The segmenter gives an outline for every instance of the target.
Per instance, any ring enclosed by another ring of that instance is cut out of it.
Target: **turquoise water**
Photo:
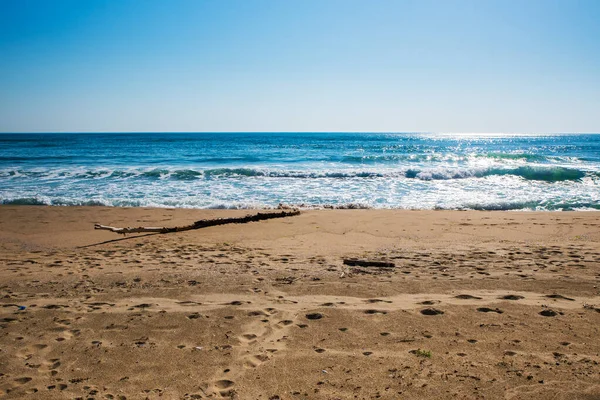
[[[206,208],[270,208],[282,203],[304,207],[350,207],[418,209],[541,210],[600,210],[600,135],[505,135],[331,133],[125,133],[119,134],[0,134],[0,204],[92,205]]]

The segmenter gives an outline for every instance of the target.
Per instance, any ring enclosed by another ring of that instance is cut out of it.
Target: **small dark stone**
[[[429,316],[440,315],[444,314],[444,312],[440,310],[433,308],[427,308],[422,310],[421,309],[421,314]]]
[[[317,320],[323,318],[323,315],[320,313],[308,313],[310,314],[306,314],[306,318],[310,320]]]
[[[554,311],[550,309],[546,309],[542,311],[539,314],[546,317],[553,317],[557,315],[558,314]]]

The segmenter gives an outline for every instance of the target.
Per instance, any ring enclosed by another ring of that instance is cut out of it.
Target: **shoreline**
[[[437,207],[429,208],[378,207],[375,207],[359,203],[333,204],[324,204],[306,205],[305,203],[295,204],[285,204],[281,203],[276,206],[272,205],[252,206],[242,205],[238,206],[190,207],[175,206],[119,205],[108,205],[92,201],[85,204],[65,204],[59,203],[53,204],[49,204],[33,199],[26,198],[15,201],[8,201],[4,203],[0,203],[0,207],[98,207],[122,209],[162,209],[171,210],[176,209],[187,210],[191,210],[252,211],[261,211],[287,209],[297,209],[301,211],[346,210],[377,210],[400,211],[469,211],[492,212],[540,212],[544,213],[565,212],[600,212],[600,209],[589,207],[581,207],[574,209],[542,209],[516,208],[509,204],[506,208],[499,206],[448,208]]]
[[[262,210],[205,210],[96,207],[2,206],[0,213],[0,398],[60,399],[65,397],[128,398],[324,399],[341,398],[474,398],[557,399],[592,398],[600,394],[600,344],[597,339],[600,315],[600,214],[589,212],[538,212],[366,210],[311,210],[292,217],[164,234],[121,235],[93,229],[94,223],[116,226],[180,226],[205,218],[244,216]],[[354,267],[343,264],[346,258],[392,262],[395,268]]]

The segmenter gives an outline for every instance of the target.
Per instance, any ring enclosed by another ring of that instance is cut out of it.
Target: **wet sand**
[[[348,210],[307,211],[295,217],[167,234],[120,235],[93,229],[94,223],[116,226],[177,226],[205,218],[243,216],[253,211],[0,206],[0,398],[51,399],[187,399],[210,398],[253,399],[421,399],[425,398],[600,399],[600,212],[516,212]],[[395,268],[355,267],[342,263],[347,258],[395,263]]]

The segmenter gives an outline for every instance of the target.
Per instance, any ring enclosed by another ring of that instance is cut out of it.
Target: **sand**
[[[350,210],[307,211],[296,217],[168,234],[119,235],[93,229],[94,222],[116,226],[182,226],[198,219],[246,215],[249,211],[0,206],[0,398],[49,399],[187,399],[210,398],[253,399],[405,399],[459,398],[552,399],[600,399],[600,212],[570,213]],[[350,267],[343,264],[344,257],[394,262],[395,268]]]

